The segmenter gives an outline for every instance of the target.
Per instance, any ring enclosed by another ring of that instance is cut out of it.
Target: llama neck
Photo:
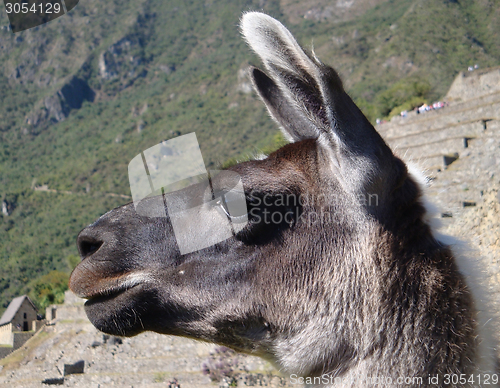
[[[287,370],[293,370],[309,376],[309,382],[314,386],[351,387],[392,386],[386,382],[406,378],[405,386],[424,386],[437,377],[441,386],[445,375],[491,373],[493,369],[486,364],[493,357],[486,358],[481,354],[476,307],[470,291],[456,264],[452,251],[431,238],[428,245],[418,243],[426,249],[409,250],[405,246],[405,252],[397,252],[399,260],[391,259],[390,250],[394,255],[395,245],[390,244],[390,237],[385,236],[387,243],[381,251],[371,259],[365,257],[355,265],[341,270],[338,266],[332,282],[340,292],[334,292],[329,301],[330,306],[349,306],[342,309],[331,308],[336,313],[326,319],[324,313],[327,309],[321,302],[316,305],[317,315],[313,317],[297,337],[282,342],[283,355],[287,354],[292,357],[281,363]],[[331,338],[329,348],[325,347],[325,338]]]

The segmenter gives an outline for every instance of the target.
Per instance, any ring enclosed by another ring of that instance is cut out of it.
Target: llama
[[[82,261],[71,274],[70,289],[87,300],[85,307],[89,319],[102,332],[130,337],[146,330],[213,342],[271,361],[295,382],[334,387],[445,386],[462,387],[497,386],[493,321],[484,316],[483,297],[476,295],[468,264],[434,231],[421,177],[395,155],[346,93],[338,74],[314,55],[305,52],[282,24],[264,13],[250,12],[242,16],[241,31],[248,44],[262,60],[266,71],[250,68],[254,89],[291,143],[264,158],[241,163],[227,169],[241,177],[250,222],[228,239],[194,252],[180,254],[169,218],[140,216],[132,203],[112,210],[81,231],[77,242]],[[180,199],[203,194],[203,186],[193,185],[174,193]],[[230,190],[222,177],[212,184]],[[150,198],[143,201],[145,207],[158,204]],[[226,206],[223,200],[219,204],[228,215]]]

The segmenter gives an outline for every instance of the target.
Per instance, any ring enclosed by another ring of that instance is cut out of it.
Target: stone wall
[[[12,346],[13,342],[12,335],[12,325],[11,323],[0,326],[0,345],[8,345]]]
[[[467,73],[461,72],[456,78],[452,84],[446,96],[446,100],[451,101],[463,101],[472,99],[495,92],[500,92],[500,66],[499,68],[476,70]]]
[[[14,332],[13,335],[13,349],[15,350],[19,348],[24,345],[25,342],[32,337],[36,333],[34,332]]]
[[[7,356],[11,353],[12,353],[14,349],[11,347],[6,347],[0,346],[0,359],[1,359]]]
[[[27,340],[34,336],[36,332],[40,331],[46,324],[45,320],[35,320],[31,322],[32,331],[26,332],[12,331],[13,326],[11,323],[0,327],[0,359],[4,358],[15,350],[23,346]]]
[[[88,320],[83,305],[79,306],[64,306],[62,309],[61,307],[57,308],[56,314],[56,318],[58,321],[63,320],[78,320],[76,319]]]
[[[56,321],[73,320],[81,320],[88,321],[84,308],[84,304],[85,300],[78,297],[69,290],[65,292],[65,299],[63,305],[50,305],[46,310],[46,315],[47,321],[58,322]]]
[[[42,320],[36,320],[32,322],[32,330],[36,332],[37,331],[39,331],[42,327],[46,325],[46,320],[44,319]]]
[[[35,335],[34,331],[30,332],[10,332],[10,344],[6,346],[0,346],[0,359],[1,359],[9,355],[9,354],[23,346],[26,342],[29,339]],[[4,326],[10,326],[9,324]]]

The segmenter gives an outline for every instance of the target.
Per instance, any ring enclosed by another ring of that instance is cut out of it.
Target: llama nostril
[[[103,244],[103,242],[98,240],[93,239],[86,237],[87,238],[83,238],[79,239],[78,243],[78,247],[82,260],[99,250],[99,249]]]

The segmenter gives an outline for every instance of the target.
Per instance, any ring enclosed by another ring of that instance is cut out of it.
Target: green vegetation
[[[358,11],[355,17],[344,20],[305,20],[302,15],[292,18],[292,8],[277,0],[262,2],[256,0],[144,1],[111,0],[106,2],[82,2],[68,15],[43,26],[14,35],[10,31],[0,30],[2,76],[0,81],[0,200],[8,204],[10,215],[0,214],[0,314],[14,296],[29,292],[40,306],[60,297],[63,282],[77,262],[76,237],[80,229],[106,211],[129,201],[116,195],[130,195],[126,166],[135,155],[163,140],[196,131],[207,168],[230,165],[254,155],[270,152],[284,143],[262,105],[254,95],[245,92],[243,72],[249,64],[259,65],[239,36],[237,26],[242,10],[262,9],[286,23],[304,46],[310,47],[312,41],[317,56],[338,69],[344,80],[346,88],[372,121],[379,117],[389,117],[404,109],[442,97],[458,72],[477,62],[482,68],[500,64],[500,0],[379,0],[374,8]],[[96,92],[94,101],[83,101],[81,108],[69,110],[58,103],[61,90],[75,76],[84,81]],[[314,3],[320,8],[333,4],[325,0]],[[7,25],[6,13],[0,13],[0,25]],[[43,185],[54,191],[35,191],[34,187]]]
[[[43,313],[48,306],[52,304],[62,304],[64,301],[64,293],[68,288],[69,274],[55,270],[31,282],[28,286],[29,292],[29,296],[36,305],[40,312]]]
[[[389,119],[394,115],[399,113],[404,110],[410,110],[422,105],[424,103],[429,101],[430,94],[432,89],[430,83],[417,78],[404,78],[394,84],[389,88],[377,96],[376,103],[382,116],[389,116]]]
[[[166,376],[167,376],[166,372],[157,372],[154,375],[154,379],[152,380],[156,383],[160,383],[165,382]]]

